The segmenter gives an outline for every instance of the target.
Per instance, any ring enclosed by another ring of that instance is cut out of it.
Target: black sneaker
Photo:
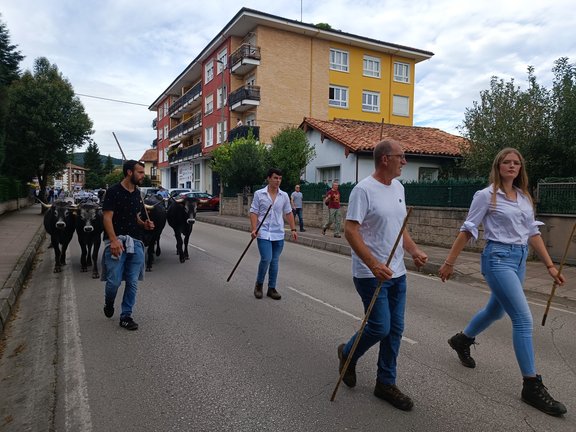
[[[306,232],[306,230],[304,229],[300,229],[300,232]]]
[[[470,346],[475,344],[475,338],[470,338],[463,334],[465,333],[460,332],[452,337],[448,341],[449,345],[455,350],[462,364],[466,367],[471,368],[475,368],[476,364],[474,359],[470,356]]]
[[[267,292],[267,296],[275,300],[279,300],[281,299],[281,295],[279,294],[275,288],[268,288]]]
[[[377,381],[374,391],[375,396],[386,401],[395,407],[401,410],[406,411],[410,411],[413,407],[413,403],[411,399],[406,395],[401,392],[395,384],[387,385],[383,384]]]
[[[567,412],[566,408],[562,403],[555,400],[551,397],[543,383],[540,375],[536,375],[536,377],[532,378],[525,377],[523,383],[523,387],[521,395],[523,401],[545,413],[554,416],[561,416]]]
[[[103,309],[104,313],[106,317],[111,318],[114,314],[114,306],[115,305],[106,303]]]
[[[254,292],[254,296],[258,299],[262,299],[263,295],[263,284],[256,283],[255,285]]]
[[[323,228],[322,230],[322,234],[325,235],[326,233],[326,228]]]
[[[352,388],[356,386],[356,379],[355,364],[350,363],[347,368],[342,380],[347,386]],[[341,374],[347,359],[343,354],[343,349],[346,344],[339,345],[337,350],[338,354],[339,362],[339,373]]]
[[[139,329],[138,328],[138,324],[130,317],[124,317],[120,319],[120,326],[126,329],[131,331]]]

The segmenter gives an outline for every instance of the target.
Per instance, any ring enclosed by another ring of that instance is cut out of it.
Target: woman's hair
[[[512,153],[518,156],[521,164],[519,172],[517,176],[513,181],[513,185],[519,189],[532,201],[532,199],[528,189],[528,176],[526,170],[524,158],[519,151],[513,148],[503,148],[496,156],[493,162],[489,180],[493,187],[493,192],[491,202],[491,209],[495,209],[496,205],[496,194],[497,190],[502,188],[502,180],[500,174],[500,165],[508,154]]]

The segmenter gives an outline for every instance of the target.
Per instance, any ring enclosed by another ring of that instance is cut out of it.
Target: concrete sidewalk
[[[28,207],[0,215],[0,285],[0,334],[3,329],[25,280],[31,269],[35,256],[45,237],[43,225],[43,217],[40,213],[40,205],[36,204]],[[335,238],[330,230],[324,236],[320,228],[308,227],[305,232],[299,233],[299,244],[310,247],[342,254],[350,255],[350,248],[345,238]],[[478,286],[486,286],[480,271],[480,258],[478,253],[470,252],[463,252],[457,261],[455,280]],[[546,300],[550,292],[553,283],[541,262],[529,261],[527,267],[525,290]],[[220,215],[214,212],[202,212],[197,215],[198,221],[245,231],[249,231],[249,221],[247,217],[240,217]],[[563,299],[576,305],[576,266],[565,266],[563,271],[568,281],[564,287],[558,287],[556,292],[557,302]],[[429,263],[420,271],[427,274],[436,275],[448,252],[445,248],[423,245],[423,250],[429,255]],[[411,259],[407,257],[405,261],[408,269],[415,270]],[[576,252],[571,250],[572,255]]]

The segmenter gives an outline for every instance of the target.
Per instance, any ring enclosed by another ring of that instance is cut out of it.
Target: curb
[[[42,223],[34,235],[32,240],[24,252],[20,257],[15,267],[12,271],[8,279],[0,290],[0,334],[2,333],[13,309],[17,299],[26,279],[31,271],[34,260],[39,249],[45,238],[46,232]]]

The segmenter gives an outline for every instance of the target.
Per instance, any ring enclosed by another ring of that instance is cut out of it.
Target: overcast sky
[[[87,113],[94,123],[94,138],[102,154],[121,157],[111,132],[115,132],[128,158],[139,159],[156,136],[151,126],[154,115],[147,108],[243,6],[287,18],[312,23],[324,22],[341,31],[434,52],[434,57],[416,66],[415,125],[436,127],[455,134],[462,122],[465,110],[478,100],[480,91],[488,88],[491,75],[515,82],[526,89],[526,67],[533,64],[539,83],[551,87],[553,61],[561,57],[569,57],[571,63],[576,62],[576,30],[572,0],[524,1],[504,0],[460,1],[438,0],[246,0],[242,3],[231,0],[192,1],[180,0],[1,0],[0,18],[7,26],[12,41],[26,58],[21,65],[22,70],[32,69],[35,58],[46,56],[71,83],[76,93],[131,102],[137,105],[126,104],[80,96]]]

